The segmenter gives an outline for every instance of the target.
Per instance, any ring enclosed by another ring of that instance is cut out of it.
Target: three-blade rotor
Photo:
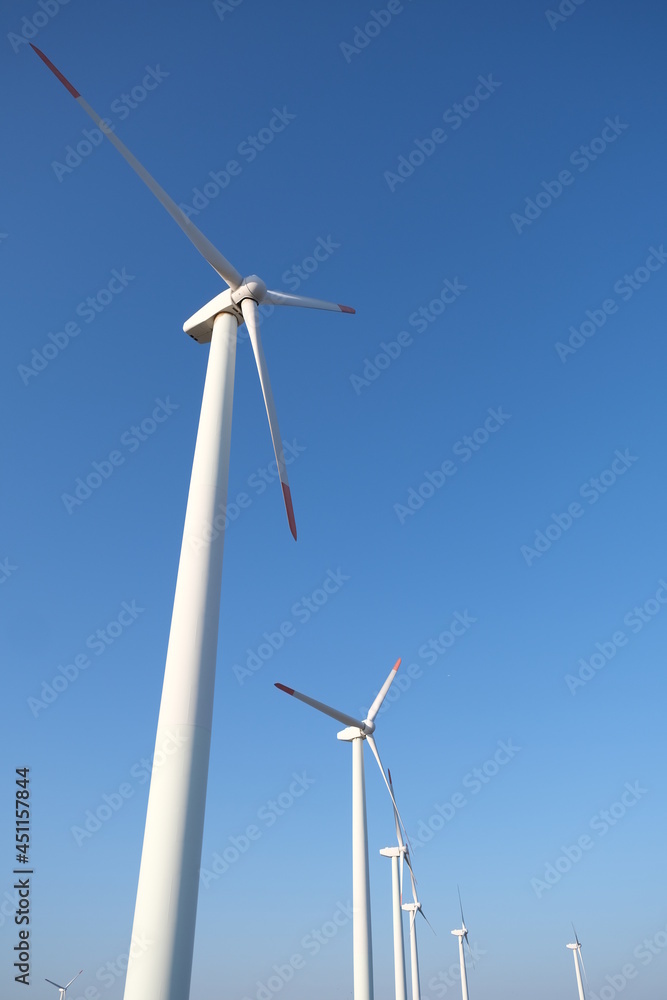
[[[258,328],[257,307],[263,303],[279,306],[292,306],[354,314],[354,308],[317,299],[267,289],[263,281],[254,275],[245,278],[191,221],[127,148],[105,122],[42,51],[30,42],[34,51],[74,98],[162,205],[198,251],[229,287],[232,293],[216,311],[231,311],[239,322],[246,321],[259,374],[290,530],[296,540],[296,527],[282,444],[268,372]]]

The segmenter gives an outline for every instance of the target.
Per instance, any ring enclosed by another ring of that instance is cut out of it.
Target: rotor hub
[[[237,304],[241,303],[244,299],[249,298],[253,299],[257,304],[261,303],[267,291],[267,287],[263,280],[256,275],[250,275],[244,279],[242,284],[231,293],[232,301]]]

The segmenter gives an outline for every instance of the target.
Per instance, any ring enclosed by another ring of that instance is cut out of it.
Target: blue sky
[[[448,970],[457,959],[458,883],[478,959],[470,978],[471,996],[577,996],[568,943],[576,923],[594,994],[654,1000],[667,971],[667,913],[664,902],[664,654],[667,625],[664,495],[664,307],[667,276],[664,9],[652,1],[567,4],[515,3],[403,1],[364,34],[380,4],[173,3],[41,5],[10,0],[3,8],[4,178],[1,242],[5,311],[1,389],[5,412],[0,636],[3,649],[2,996],[23,997],[12,975],[13,768],[30,766],[33,813],[32,977],[36,997],[85,968],[70,997],[122,998],[122,957],[129,945],[152,750],[186,498],[207,354],[181,332],[183,322],[222,288],[219,280],[109,144],[84,145],[91,122],[28,48],[21,31],[45,51],[177,202],[199,212],[192,219],[243,273],[258,272],[272,287],[352,304],[356,317],[284,309],[264,318],[263,335],[283,437],[291,444],[290,478],[300,541],[291,539],[276,482],[260,485],[273,453],[248,339],[238,351],[229,494],[252,498],[226,532],[219,656],[203,865],[210,874],[201,888],[191,997],[255,998],[278,967],[302,957],[280,997],[332,999],[351,995],[350,753],[336,738],[336,724],[275,692],[278,680],[353,713],[366,708],[398,655],[401,688],[378,722],[378,743],[411,835],[422,902],[437,935],[420,926],[422,989],[425,1000],[459,995]],[[393,990],[389,865],[377,852],[394,841],[391,807],[371,757],[366,757],[376,995]],[[81,505],[62,500],[115,450],[123,459]],[[86,653],[90,661],[51,704],[39,706],[46,684]],[[295,632],[248,677],[247,659],[287,621]],[[260,834],[226,871],[215,874],[215,857],[242,839],[250,825]],[[76,832],[107,800],[118,806],[90,837]],[[338,587],[316,612],[306,607],[327,577]],[[279,112],[285,128],[249,152]],[[95,646],[95,633],[111,624],[109,644]],[[316,949],[314,931],[337,929]]]

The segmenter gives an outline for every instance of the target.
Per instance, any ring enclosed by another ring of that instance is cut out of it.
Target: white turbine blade
[[[73,979],[68,982],[64,988],[65,990],[68,989],[71,984],[82,974],[83,970],[81,970],[72,978]]]
[[[418,903],[418,898],[416,886],[417,884],[411,864],[410,860],[409,855],[406,854],[406,861],[410,875],[413,902]]]
[[[395,677],[397,671],[402,660],[399,658],[394,665],[382,687],[378,693],[372,705],[367,714],[365,722],[373,722]],[[390,791],[393,800],[393,794],[390,789]]]
[[[355,309],[351,307],[313,298],[300,296],[272,290],[267,290],[261,302],[281,306],[292,306],[355,314]]]
[[[412,849],[407,831],[403,824],[399,814],[397,808],[394,808],[394,814],[398,846],[402,851],[407,844],[408,851]],[[393,803],[395,803],[395,794],[393,788],[393,784],[389,767],[387,770],[388,777],[388,781]]]
[[[61,990],[65,988],[61,986],[53,981],[52,981],[47,978],[44,980],[55,986]]]
[[[312,698],[280,683],[274,683],[277,688],[344,724],[344,725],[362,729],[364,723],[352,717]]]
[[[585,988],[585,992],[588,993],[589,991],[588,981],[582,954],[581,945],[579,945],[578,952],[579,961],[580,961],[583,974]]]
[[[232,289],[239,287],[243,280],[242,275],[233,266],[200,231],[145,169],[127,148],[108,127],[100,117],[49,59],[35,46],[30,43],[34,51],[61,82],[107,138],[160,202],[205,259]]]
[[[381,762],[375,741],[372,735],[367,734],[366,739],[377,762],[386,786],[391,797],[395,812],[402,826],[403,825],[393,792],[392,788],[388,780]]]
[[[266,408],[273,445],[290,529],[295,540],[297,536],[294,514],[282,443],[274,400],[265,357],[257,322],[257,304],[252,298],[244,298],[241,303],[241,308],[251,342],[257,366]]]
[[[397,841],[399,848],[403,849],[404,845],[399,822],[398,814],[396,810],[394,810],[395,825],[396,829]],[[391,776],[391,772],[389,767],[387,772],[388,776],[388,783],[393,795],[393,784]]]

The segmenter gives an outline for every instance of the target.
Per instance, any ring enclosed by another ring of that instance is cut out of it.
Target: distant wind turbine
[[[279,683],[274,686],[343,724],[348,727],[337,734],[337,739],[352,742],[353,756],[352,793],[352,814],[353,916],[353,966],[354,1000],[373,1000],[372,944],[368,853],[363,744],[367,741],[375,757],[395,806],[395,801],[381,762],[373,736],[376,727],[374,721],[400,665],[400,658],[394,666],[375,699],[365,719],[361,721]]]
[[[59,996],[58,1000],[65,1000],[66,996],[66,992],[69,987],[75,980],[80,974],[81,976],[83,970],[80,970],[65,986],[61,986],[53,981],[46,979],[45,980],[59,989]]]
[[[411,996],[412,1000],[420,1000],[420,988],[419,965],[417,942],[416,917],[419,912],[431,929],[433,929],[425,914],[421,903],[418,898],[416,887],[416,882],[410,868],[411,876],[411,883],[413,903],[402,903],[402,909],[410,913],[410,942],[411,964]]]
[[[380,854],[391,858],[392,864],[392,904],[395,992],[396,1000],[407,1000],[403,926],[402,910],[403,876],[404,864],[407,863],[411,878],[414,882],[414,876],[409,856],[408,848],[404,842],[401,826],[401,820],[397,809],[394,804],[394,813],[397,843],[396,847],[380,849]],[[390,769],[388,771],[388,780],[390,788],[393,794],[393,786]]]
[[[458,891],[461,917],[461,928],[450,932],[458,938],[459,954],[459,961],[461,976],[462,996],[462,1000],[468,1000],[468,994],[467,975],[463,943],[464,939],[470,950],[468,935],[468,931],[464,919],[460,891]]]
[[[169,745],[165,763],[152,773],[132,934],[132,938],[151,941],[151,947],[129,960],[124,1000],[184,1000],[189,996],[210,749],[213,699],[217,647],[236,349],[237,327],[245,321],[257,365],[290,529],[296,539],[296,527],[281,437],[258,324],[258,304],[265,303],[354,313],[350,307],[267,289],[263,280],[255,275],[245,277],[217,250],[159,185],[67,79],[34,44],[32,48],[131,167],[228,287],[185,322],[184,329],[196,342],[211,343],[186,512],[156,740],[156,758]],[[179,749],[173,752],[175,738]]]
[[[579,1000],[585,1000],[584,986],[582,980],[582,971],[585,979],[585,969],[581,952],[582,947],[580,942],[574,925],[572,924],[576,943],[567,944],[567,948],[572,950],[573,954],[578,990],[579,996]]]

